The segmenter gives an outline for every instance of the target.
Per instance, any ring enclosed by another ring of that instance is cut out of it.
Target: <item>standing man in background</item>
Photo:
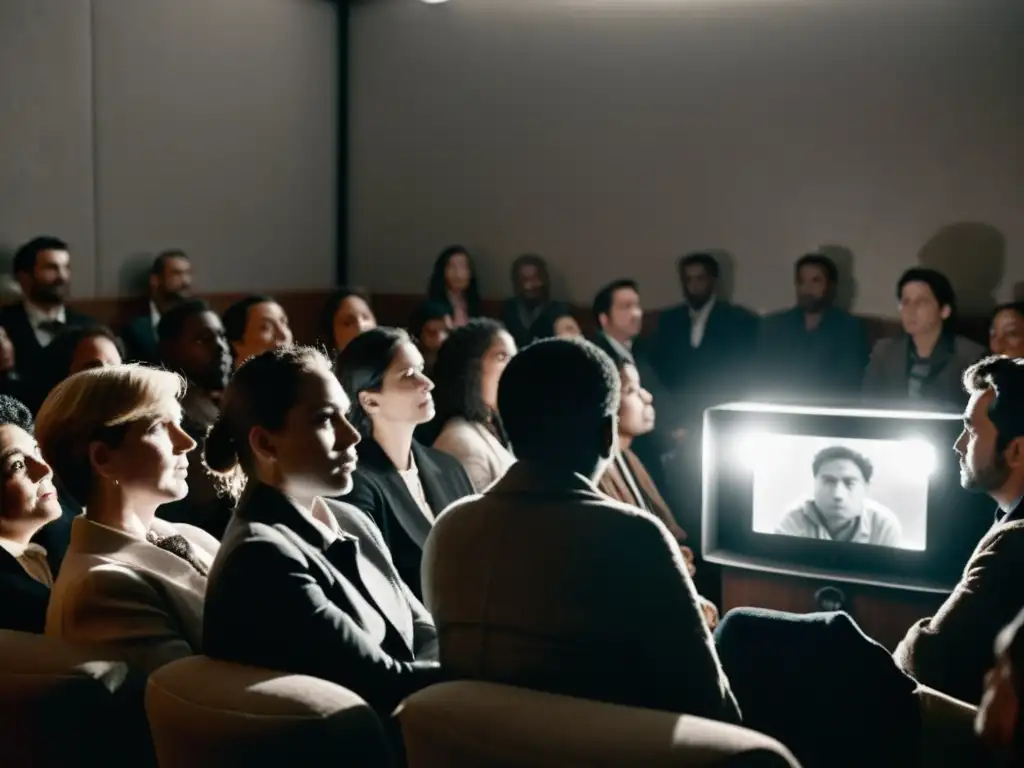
[[[519,257],[512,263],[511,274],[514,296],[504,302],[502,313],[502,321],[520,349],[541,336],[560,314],[568,312],[568,307],[563,303],[550,300],[550,278],[547,264],[542,257],[532,254],[526,254]]]
[[[122,336],[127,350],[128,359],[155,364],[159,362],[159,346],[157,329],[162,315],[178,303],[192,296],[192,264],[186,253],[179,249],[166,250],[157,256],[149,272],[149,312],[132,320]]]

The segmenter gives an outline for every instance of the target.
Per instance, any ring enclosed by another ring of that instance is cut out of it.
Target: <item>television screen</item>
[[[959,460],[953,449],[963,425],[961,414],[952,413],[750,403],[734,403],[710,408],[705,414],[702,457],[703,490],[701,548],[705,561],[749,569],[941,592],[951,589],[982,532],[992,521],[992,501],[961,488]]]
[[[753,463],[753,493],[752,530],[757,533],[784,535],[811,539],[883,546],[909,550],[926,549],[929,470],[927,464],[930,447],[917,445],[912,441],[840,438],[784,434],[762,435],[756,450],[759,455]]]

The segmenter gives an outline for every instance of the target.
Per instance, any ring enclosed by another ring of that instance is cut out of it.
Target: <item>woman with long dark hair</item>
[[[437,411],[434,422],[438,431],[433,447],[455,457],[467,472],[476,491],[480,492],[503,475],[515,461],[497,410],[498,383],[502,372],[517,351],[514,340],[501,323],[491,319],[477,318],[452,333],[439,352],[434,374]]]
[[[473,493],[473,487],[461,464],[451,456],[418,443],[413,434],[417,427],[434,417],[433,384],[423,371],[423,357],[407,333],[401,329],[378,327],[355,338],[336,359],[335,372],[351,402],[350,421],[363,437],[357,448],[360,462],[353,476],[353,488],[347,500],[372,517],[382,531],[399,572],[416,594],[420,595],[420,565],[423,545],[435,519],[449,504]]]
[[[326,302],[321,316],[319,333],[320,341],[332,354],[340,352],[353,339],[364,331],[377,327],[377,321],[370,305],[370,299],[365,293],[357,289],[342,287],[335,291]]]
[[[480,315],[480,294],[474,265],[466,249],[458,244],[444,248],[435,261],[428,285],[427,296],[429,300],[440,302],[447,306],[454,326],[459,327],[466,324],[469,319]]]
[[[322,353],[310,347],[286,347],[263,353],[245,362],[234,374],[222,398],[222,414],[207,438],[206,461],[213,470],[230,473],[240,467],[247,485],[211,571],[207,593],[204,628],[205,653],[215,658],[323,678],[352,690],[386,716],[407,695],[438,680],[436,632],[430,615],[400,580],[376,526],[353,506],[326,498],[345,494],[351,487],[359,435],[346,418],[349,402]]]

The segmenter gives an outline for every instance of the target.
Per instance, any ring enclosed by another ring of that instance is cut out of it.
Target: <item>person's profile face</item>
[[[1004,455],[997,452],[996,443],[998,434],[997,429],[989,417],[988,410],[995,396],[992,389],[973,393],[964,412],[963,429],[954,446],[960,465],[960,479],[963,489],[992,492],[1003,486],[1009,477],[1010,471]]]
[[[44,250],[37,254],[30,284],[26,292],[31,299],[44,304],[62,304],[68,296],[70,283],[70,254],[65,250]]]
[[[261,354],[266,351],[292,345],[293,337],[288,318],[283,308],[275,302],[262,302],[253,305],[247,310],[246,324],[241,343],[236,345],[237,361],[240,365],[247,358]]]
[[[578,338],[582,336],[582,331],[578,323],[574,317],[570,315],[564,315],[556,319],[554,326],[554,336],[560,338]]]
[[[114,365],[119,365],[123,362],[119,351],[113,341],[102,335],[85,337],[79,342],[74,351],[68,372],[69,376],[89,369]]]
[[[859,466],[853,460],[842,458],[824,462],[820,467],[815,478],[815,504],[822,513],[829,517],[842,519],[856,517],[861,513],[867,488],[867,484]]]
[[[901,291],[899,303],[899,312],[902,326],[904,331],[911,336],[927,333],[931,333],[941,329],[943,323],[950,315],[950,307],[940,305],[930,286],[926,283],[921,281],[912,281],[905,284]]]
[[[1016,680],[1017,676],[1008,649],[1018,629],[1014,624],[998,636],[996,642],[995,664],[985,676],[983,693],[977,712],[974,724],[975,732],[994,755],[1001,759],[1001,764],[1014,765],[1020,710],[1020,703]]]
[[[516,290],[520,297],[528,301],[539,301],[543,299],[547,289],[546,283],[542,271],[536,264],[526,263],[519,267],[517,274]]]
[[[444,268],[444,274],[445,284],[448,291],[455,294],[460,294],[468,290],[471,280],[471,268],[468,255],[464,253],[454,253],[447,261]]]
[[[365,331],[373,329],[377,327],[376,319],[371,309],[365,300],[359,296],[347,296],[338,306],[333,316],[333,331],[335,350],[340,352],[355,338]]]
[[[620,369],[621,397],[618,415],[619,433],[627,437],[635,437],[649,433],[655,428],[655,413],[652,396],[642,385],[637,369],[632,364],[626,364]]]
[[[192,293],[192,266],[190,260],[183,256],[176,256],[166,259],[160,281],[160,292],[164,300],[173,301],[178,301],[189,298]]]
[[[684,295],[689,305],[698,310],[712,298],[716,282],[704,264],[692,263],[681,267],[681,279]]]
[[[989,340],[989,347],[992,354],[1014,357],[1024,357],[1024,317],[1016,309],[1005,309],[998,312],[993,319],[990,327]]]
[[[232,364],[230,350],[220,318],[212,311],[192,313],[184,322],[181,337],[173,344],[173,354],[176,360],[168,361],[175,367],[179,368],[186,377],[199,386],[212,391],[223,390],[226,386],[231,370]]]
[[[442,318],[434,318],[426,321],[423,326],[419,336],[419,343],[422,350],[427,353],[435,355],[447,339],[450,333],[452,324],[450,316],[446,316]]]
[[[642,325],[643,314],[639,293],[632,288],[624,287],[614,291],[609,312],[601,316],[602,329],[616,338],[625,339],[631,339],[639,335]]]
[[[357,459],[355,447],[359,441],[359,434],[347,419],[350,401],[337,379],[329,370],[317,368],[301,374],[298,402],[288,411],[283,429],[272,434],[277,471],[287,492],[308,505],[315,496],[332,497],[350,492]]]
[[[500,378],[508,364],[517,352],[515,341],[507,331],[501,330],[495,334],[489,347],[481,360],[481,398],[484,403],[493,410],[497,410],[497,395]]]
[[[184,498],[188,494],[187,475],[189,463],[188,453],[196,447],[196,443],[181,427],[182,410],[176,399],[157,404],[153,416],[130,423],[120,444],[106,447],[101,472],[110,479],[116,481],[127,503],[144,508],[157,506]]]
[[[424,358],[415,345],[409,342],[399,344],[384,375],[380,391],[359,393],[365,409],[375,424],[419,425],[433,419],[435,408],[432,393],[435,384],[424,374]]]
[[[0,425],[0,516],[0,532],[9,529],[7,533],[23,533],[38,528],[61,515],[61,510],[53,480],[52,470],[43,459],[33,436],[18,426],[11,424]]]
[[[825,269],[817,264],[809,263],[801,266],[798,272],[796,282],[797,303],[800,308],[808,312],[820,311],[827,305],[831,286]]]

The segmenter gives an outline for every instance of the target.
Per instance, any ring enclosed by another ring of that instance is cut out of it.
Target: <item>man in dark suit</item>
[[[51,469],[41,457],[33,435],[32,419],[27,407],[10,397],[0,394],[0,628],[39,633],[43,632],[50,591],[54,576],[45,550],[31,539],[48,523],[58,519],[61,511]]]
[[[157,330],[161,317],[168,309],[192,295],[192,269],[190,259],[184,251],[175,249],[158,254],[149,272],[149,312],[132,320],[123,334],[129,360],[151,363],[159,362],[159,342]]]
[[[633,706],[646,707],[737,723],[740,715],[706,627],[697,595],[678,546],[662,523],[646,511],[610,500],[593,483],[610,461],[616,441],[620,390],[619,375],[610,358],[589,342],[551,339],[537,342],[515,356],[500,378],[498,405],[519,461],[483,494],[454,504],[436,520],[424,550],[422,577],[425,601],[437,624],[442,666],[449,674]]]
[[[66,307],[71,275],[70,256],[67,243],[55,237],[40,236],[21,246],[14,256],[13,273],[20,286],[23,298],[21,302],[0,308],[0,326],[4,327],[13,345],[16,364],[25,391],[31,392],[39,375],[42,351],[64,327],[95,324],[91,318]]]
[[[690,430],[699,429],[705,408],[742,396],[756,347],[758,316],[746,309],[732,304],[716,295],[719,266],[714,257],[703,252],[683,257],[678,264],[679,277],[686,302],[660,314],[653,352],[655,364],[663,383],[672,392],[675,412],[665,414],[674,421],[674,426]]]
[[[520,349],[551,331],[556,318],[569,312],[566,304],[550,300],[550,279],[547,264],[541,256],[525,253],[514,261],[511,270],[511,279],[515,296],[505,301],[502,312],[502,321]]]
[[[797,306],[768,316],[761,320],[757,354],[758,396],[806,401],[816,398],[859,398],[869,352],[866,331],[862,321],[834,305],[839,276],[835,263],[822,253],[811,253],[800,258],[794,266]]]
[[[962,486],[986,493],[1000,506],[993,527],[981,538],[956,588],[934,616],[915,623],[893,654],[899,664],[921,682],[973,705],[980,702],[984,675],[991,663],[993,642],[1000,629],[1011,622],[1024,603],[1024,509],[1021,500],[1024,495],[1024,360],[992,357],[972,366],[964,377],[971,397],[964,414],[964,429],[955,447],[960,457]]]

